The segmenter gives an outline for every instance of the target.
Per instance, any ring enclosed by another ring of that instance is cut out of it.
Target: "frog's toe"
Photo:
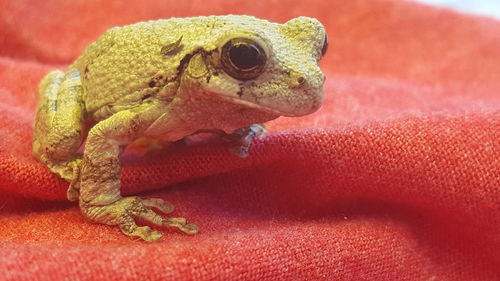
[[[239,158],[244,158],[248,157],[249,153],[249,147],[238,145],[230,147],[230,152],[237,156],[241,157]]]
[[[147,226],[138,226],[133,223],[131,224],[124,224],[120,225],[120,228],[123,233],[128,236],[133,237],[138,237],[143,240],[148,242],[152,242],[157,241],[164,235],[161,232],[154,230]]]
[[[169,214],[173,212],[174,210],[174,206],[170,203],[158,198],[144,198],[146,199],[142,199],[142,202],[145,206],[155,208],[162,212],[166,214]]]
[[[185,233],[188,234],[193,235],[199,232],[199,227],[195,224],[191,223],[187,223],[180,228],[179,229]]]

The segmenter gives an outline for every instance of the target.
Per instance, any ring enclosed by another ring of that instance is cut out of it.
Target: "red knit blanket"
[[[155,0],[129,1],[47,0],[1,0],[0,8],[0,280],[234,280],[500,280],[500,21],[460,14],[447,10],[398,0],[225,1],[219,0],[167,1]],[[82,217],[76,204],[65,201],[67,184],[31,157],[31,130],[37,97],[37,84],[46,73],[56,68],[63,69],[107,28],[149,19],[230,13],[252,15],[279,22],[301,15],[316,17],[326,26],[330,40],[329,52],[320,65],[327,76],[324,105],[317,113],[301,118],[281,118],[268,124],[270,135],[252,146],[250,158],[241,159],[233,155],[220,142],[195,143],[143,158],[127,155],[123,161],[123,193],[165,198],[177,207],[174,216],[184,216],[201,227],[200,233],[191,237],[167,228],[161,242],[150,244],[129,239],[116,228],[89,223]]]

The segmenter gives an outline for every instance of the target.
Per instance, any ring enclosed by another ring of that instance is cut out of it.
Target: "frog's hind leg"
[[[82,99],[83,90],[81,86],[80,74],[77,70],[73,70],[65,74],[60,71],[54,71],[45,76],[39,86],[39,102],[34,126],[32,151],[34,156],[40,161],[48,166],[51,171],[59,175],[72,183],[68,191],[68,198],[75,201],[78,197],[78,192],[75,188],[75,184],[78,178],[81,161],[80,157],[77,152],[82,143],[84,135],[84,107]]]

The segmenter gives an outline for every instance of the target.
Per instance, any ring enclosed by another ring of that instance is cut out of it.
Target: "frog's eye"
[[[233,38],[223,45],[221,52],[221,64],[225,72],[232,77],[239,80],[248,80],[257,78],[264,70],[267,59],[264,49],[257,43],[252,40],[245,38]]]
[[[328,37],[326,33],[325,34],[323,45],[321,51],[321,56],[323,57],[326,53],[328,49]]]

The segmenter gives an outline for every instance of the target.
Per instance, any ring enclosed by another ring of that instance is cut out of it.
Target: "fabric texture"
[[[148,0],[127,2],[87,0],[2,1],[0,5],[0,193],[0,280],[397,280],[500,280],[500,22],[406,1],[390,0],[232,1],[212,0],[174,1]],[[89,223],[81,216],[77,204],[65,201],[67,184],[31,157],[31,131],[39,81],[48,71],[64,68],[107,28],[150,19],[231,13],[253,15],[281,23],[300,15],[316,17],[326,26],[330,40],[329,52],[320,64],[326,75],[324,106],[317,112],[303,118],[280,118],[268,124],[269,136],[255,143],[248,158],[241,159],[231,154],[223,143],[216,140],[197,141],[145,157],[128,154],[123,158],[122,193],[163,198],[177,206],[173,216],[183,216],[200,226],[201,232],[193,237],[164,228],[165,237],[159,242],[150,244],[126,238],[117,228]]]

